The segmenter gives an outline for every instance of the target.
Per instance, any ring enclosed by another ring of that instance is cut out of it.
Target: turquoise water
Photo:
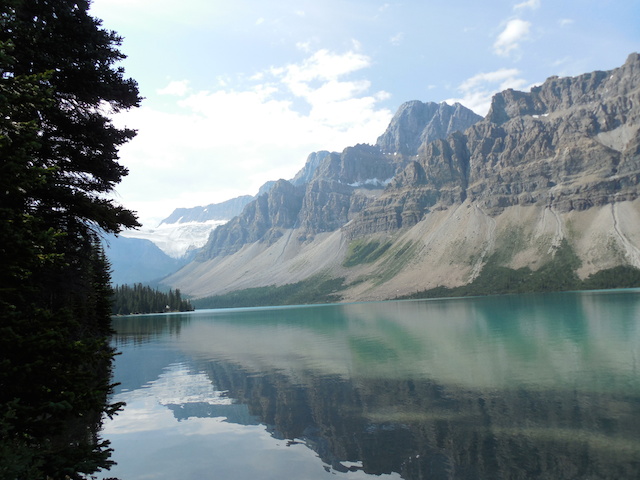
[[[640,479],[640,290],[611,291],[255,309],[211,310],[190,313],[116,318],[114,343],[122,353],[116,360],[115,381],[121,382],[113,400],[128,403],[123,412],[105,425],[103,436],[111,441],[117,466],[103,474],[124,479],[327,479],[331,478],[478,479]]]

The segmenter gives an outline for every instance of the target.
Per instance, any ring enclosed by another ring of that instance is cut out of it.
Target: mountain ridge
[[[405,103],[391,121],[387,130],[379,139],[377,145],[360,144],[345,148],[342,153],[323,151],[310,154],[303,168],[291,181],[280,180],[266,192],[247,205],[240,215],[212,232],[208,242],[196,258],[201,261],[220,255],[234,254],[247,243],[261,240],[272,242],[283,234],[282,229],[302,228],[300,239],[308,239],[319,233],[333,231],[352,219],[379,195],[401,167],[406,163],[408,157],[402,153],[385,154],[380,145],[407,143],[416,144],[422,137],[430,139],[449,134],[451,129],[466,127],[482,118],[460,104],[454,106],[414,101]],[[280,209],[289,220],[286,224],[274,219]],[[407,124],[411,125],[410,132],[403,128]]]
[[[640,57],[636,52],[618,69],[563,78],[552,77],[529,92],[506,90],[495,95],[488,116],[459,131],[415,145],[433,118],[416,122],[428,108],[409,102],[401,107],[377,145],[359,145],[323,156],[305,188],[280,185],[277,197],[264,199],[269,211],[254,209],[253,216],[243,213],[213,233],[197,260],[166,280],[170,284],[199,297],[250,287],[290,283],[321,274],[346,279],[346,288],[341,293],[344,300],[382,299],[440,285],[453,286],[472,282],[492,258],[501,258],[500,264],[510,268],[539,268],[553,259],[563,241],[575,252],[581,263],[577,273],[582,277],[618,265],[640,266],[640,234],[632,227],[640,219],[639,184],[640,174]],[[233,249],[209,248],[228,225],[234,224],[236,240],[243,229],[255,228],[257,212],[270,222],[262,222],[263,231],[234,244]],[[378,255],[346,268],[345,261],[357,245],[365,246]]]

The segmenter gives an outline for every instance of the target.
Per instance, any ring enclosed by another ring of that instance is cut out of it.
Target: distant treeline
[[[112,313],[115,315],[124,315],[144,313],[157,313],[183,311],[192,311],[194,309],[189,300],[182,299],[181,293],[179,289],[163,292],[148,286],[139,283],[132,286],[127,285],[115,286],[114,290],[112,306]]]

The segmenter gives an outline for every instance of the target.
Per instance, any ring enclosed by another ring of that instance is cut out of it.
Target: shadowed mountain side
[[[175,272],[181,267],[188,263],[188,258],[175,259],[167,255],[149,240],[130,238],[121,236],[107,235],[104,240],[105,252],[109,260],[112,269],[111,280],[112,284],[117,285],[140,283],[146,283],[160,280],[164,277]]]

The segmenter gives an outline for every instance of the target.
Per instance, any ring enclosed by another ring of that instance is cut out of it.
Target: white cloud
[[[520,78],[521,72],[516,68],[508,69],[504,68],[491,72],[480,73],[464,81],[457,89],[463,96],[456,98],[448,99],[446,103],[451,103],[458,102],[469,108],[480,115],[486,115],[489,110],[491,103],[491,99],[494,94],[509,88],[518,89],[522,89],[528,85],[526,80]]]
[[[341,77],[370,66],[371,62],[370,58],[359,53],[351,51],[344,54],[337,54],[323,49],[318,51],[301,63],[297,64],[291,64],[285,67],[271,69],[271,73],[282,81],[295,96],[304,98],[309,100],[316,88],[314,84],[318,82],[336,82]]]
[[[526,9],[524,8],[529,8],[533,10],[538,9],[540,6],[540,0],[527,0],[523,2],[515,5],[514,8],[515,10]]]
[[[373,143],[386,127],[393,113],[378,104],[390,95],[383,91],[371,92],[371,82],[355,76],[372,63],[369,57],[353,51],[340,54],[321,49],[303,60],[244,78],[244,85],[236,81],[209,91],[187,91],[187,82],[172,82],[161,91],[165,94],[185,94],[176,100],[172,110],[144,103],[141,108],[119,115],[115,122],[138,129],[138,137],[121,149],[121,158],[131,173],[118,187],[124,205],[140,212],[142,221],[148,223],[164,218],[176,207],[186,207],[222,201],[241,194],[255,194],[264,181],[293,177],[302,166],[309,153],[323,149],[340,151],[348,146],[364,142]]]
[[[518,49],[521,41],[526,39],[528,37],[531,26],[530,22],[519,19],[512,19],[507,24],[502,32],[498,37],[493,46],[495,53],[501,56],[509,56],[513,51]]]
[[[165,87],[161,89],[158,89],[156,93],[160,95],[185,96],[189,90],[189,80],[182,80],[180,81],[172,81]]]
[[[559,24],[562,28],[563,27],[570,25],[574,23],[574,19],[570,19],[566,18],[568,19],[563,19],[559,20]]]

